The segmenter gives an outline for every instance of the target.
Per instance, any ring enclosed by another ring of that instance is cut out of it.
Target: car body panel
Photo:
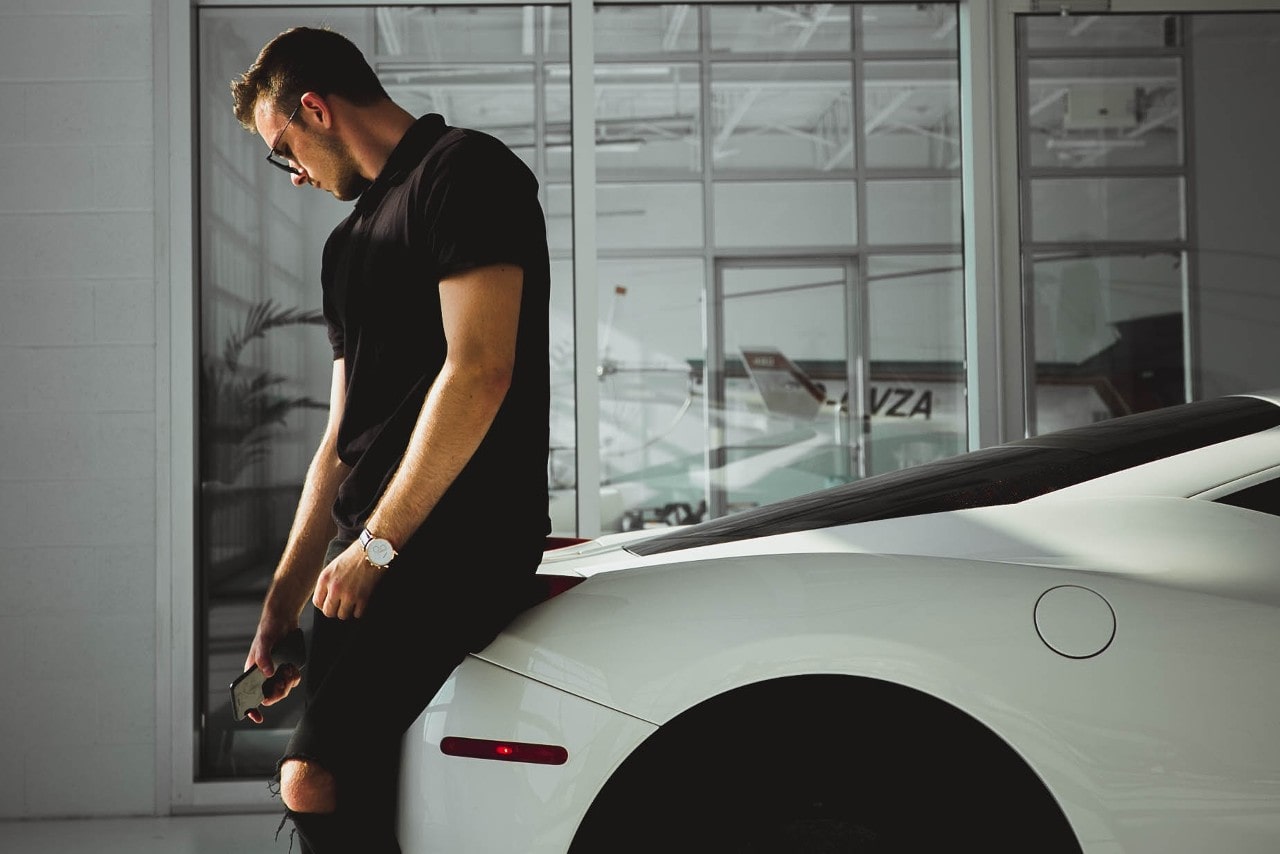
[[[1280,851],[1280,741],[1275,732],[1280,695],[1280,517],[1210,500],[1275,477],[1280,470],[1280,427],[1150,462],[1023,501],[754,537],[639,555],[626,549],[653,532],[613,535],[546,554],[541,572],[584,577],[582,583],[518,616],[487,648],[468,658],[406,737],[408,810],[422,813],[408,825],[406,854],[438,850],[564,852],[591,803],[639,744],[685,712],[742,687],[793,677],[833,675],[912,688],[983,724],[1022,758],[1055,799],[1085,852]],[[441,756],[437,745],[444,734],[555,743],[569,748],[569,764],[542,768]],[[847,737],[858,737],[857,708],[850,708]],[[786,740],[761,720],[762,737]]]
[[[461,664],[404,736],[399,838],[405,852],[470,852],[474,854],[531,854],[566,851],[589,802],[580,796],[584,784],[605,780],[631,751],[656,729],[652,725],[471,657]],[[563,765],[542,765],[445,756],[439,746],[446,735],[554,744],[568,748],[569,760]]]
[[[832,673],[894,682],[944,700],[994,730],[1035,768],[1086,842],[1127,851],[1155,851],[1145,833],[1154,817],[1181,827],[1181,840],[1239,839],[1239,850],[1272,850],[1280,835],[1280,740],[1271,736],[1280,699],[1280,625],[1274,608],[1280,598],[1274,555],[1280,554],[1280,518],[1197,500],[1158,498],[1043,502],[903,519],[769,538],[753,547],[774,552],[709,560],[668,560],[623,573],[604,572],[521,617],[480,655],[487,660],[656,724],[734,687],[793,675]],[[1034,606],[1046,590],[1072,584],[1100,593],[1115,613],[1115,639],[1102,654],[1082,661],[1051,651],[1036,631]],[[985,553],[985,560],[853,551],[893,545]],[[1148,541],[1126,539],[1136,527]],[[1248,839],[1257,832],[1261,847],[1250,849]],[[1071,532],[1090,530],[1086,542]]]

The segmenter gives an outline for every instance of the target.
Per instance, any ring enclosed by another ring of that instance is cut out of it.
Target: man
[[[323,258],[323,307],[335,358],[329,423],[309,470],[291,533],[267,595],[246,665],[256,664],[269,678],[267,705],[278,701],[301,681],[291,665],[274,672],[269,649],[297,625],[308,599],[315,610],[306,676],[307,707],[280,764],[280,792],[306,851],[398,852],[395,836],[396,779],[401,736],[466,653],[486,645],[523,605],[549,529],[547,510],[549,264],[544,220],[533,175],[503,144],[485,134],[447,126],[438,114],[416,119],[390,99],[356,46],[335,32],[297,27],[274,38],[232,87],[237,118],[271,147],[268,158],[299,186],[308,184],[357,203],[326,243]]]

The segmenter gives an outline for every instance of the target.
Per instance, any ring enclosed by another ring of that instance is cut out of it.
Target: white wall
[[[155,811],[156,708],[156,308],[151,0],[0,0],[0,543],[0,745],[0,818],[146,813]]]

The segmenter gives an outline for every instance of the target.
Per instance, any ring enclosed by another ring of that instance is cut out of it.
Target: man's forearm
[[[402,461],[366,525],[370,531],[400,547],[413,535],[474,454],[489,429],[509,387],[510,368],[489,369],[479,366],[446,364],[428,394]]]
[[[332,508],[338,489],[350,469],[338,459],[334,437],[326,435],[310,466],[286,546],[277,568],[263,608],[288,619],[296,618],[310,597],[323,564],[326,547],[337,531],[332,516]]]

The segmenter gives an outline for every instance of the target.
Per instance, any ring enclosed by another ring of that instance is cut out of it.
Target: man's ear
[[[329,98],[312,91],[308,91],[303,94],[300,99],[302,110],[309,112],[313,123],[325,128],[331,127],[333,123],[332,105]]]

